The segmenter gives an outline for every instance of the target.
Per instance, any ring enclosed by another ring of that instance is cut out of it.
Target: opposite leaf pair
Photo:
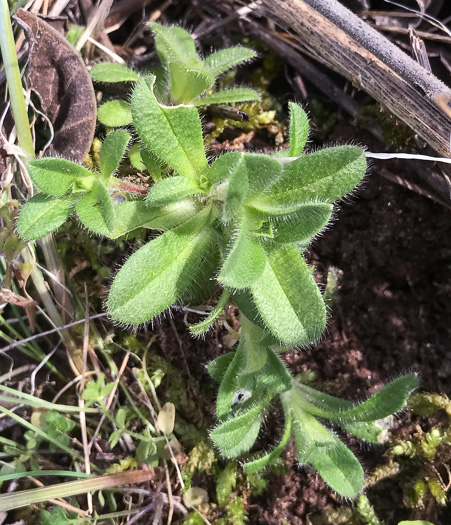
[[[30,240],[45,236],[60,227],[68,218],[75,209],[79,218],[84,225],[97,233],[108,236],[114,229],[114,210],[113,203],[108,187],[111,177],[121,160],[124,154],[131,137],[125,130],[119,130],[105,139],[100,156],[100,174],[94,173],[77,164],[59,158],[46,158],[30,162],[28,166],[30,176],[37,187],[43,192],[34,196],[25,204],[20,213],[17,226],[19,234],[25,239]]]
[[[154,34],[156,48],[161,65],[148,71],[156,76],[155,93],[160,103],[168,104],[187,104],[197,106],[205,106],[215,104],[227,104],[260,100],[258,93],[252,89],[240,87],[212,92],[217,77],[234,67],[255,57],[255,51],[244,47],[232,47],[213,53],[203,61],[197,53],[195,44],[190,34],[180,27],[167,27],[154,22],[149,25]],[[107,83],[137,82],[142,79],[141,75],[121,64],[105,63],[96,65],[91,69],[90,74],[93,81]],[[122,100],[112,100],[103,104],[99,109],[98,119],[107,126],[123,126],[132,122],[129,105]]]
[[[409,374],[396,379],[365,402],[358,404],[337,398],[318,391],[292,378],[277,355],[281,348],[268,332],[259,328],[242,316],[240,343],[236,351],[219,357],[208,365],[208,371],[220,384],[217,401],[217,417],[223,420],[211,433],[211,438],[225,457],[235,458],[248,451],[254,444],[259,433],[265,412],[273,399],[279,396],[284,414],[284,429],[279,443],[270,453],[253,455],[243,466],[247,473],[255,472],[277,461],[292,435],[294,436],[299,461],[303,465],[311,464],[331,487],[345,497],[354,497],[362,488],[364,480],[363,470],[358,460],[336,435],[326,428],[318,419],[325,420],[338,425],[360,439],[373,443],[381,443],[380,437],[385,427],[383,419],[402,409],[410,392],[418,386],[417,374]]]

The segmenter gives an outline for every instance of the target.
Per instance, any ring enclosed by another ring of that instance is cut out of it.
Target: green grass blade
[[[27,490],[9,494],[4,494],[0,495],[0,511],[5,512],[14,509],[39,503],[58,498],[71,497],[81,494],[112,488],[133,483],[138,483],[150,481],[154,475],[152,470],[128,471],[102,476],[58,484],[50,486]]]

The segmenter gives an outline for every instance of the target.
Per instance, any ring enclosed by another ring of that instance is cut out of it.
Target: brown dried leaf
[[[30,297],[25,297],[17,294],[8,289],[0,288],[0,307],[8,303],[22,307],[25,309],[31,331],[34,332],[35,327],[36,307],[39,304]]]
[[[24,297],[15,293],[10,290],[4,289],[0,289],[0,302],[9,303],[22,307],[35,306],[39,304],[29,297]]]
[[[94,91],[89,75],[83,62],[75,50],[59,32],[32,13],[19,9],[14,17],[24,30],[30,47],[29,76],[29,85],[36,92],[40,99],[42,107],[53,126],[55,135],[50,154],[57,154],[76,161],[82,161],[88,153],[94,136],[96,120],[96,103]]]

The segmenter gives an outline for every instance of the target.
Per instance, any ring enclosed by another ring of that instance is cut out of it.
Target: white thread
[[[451,159],[447,158],[439,157],[435,157],[424,155],[418,154],[396,153],[379,153],[365,152],[366,158],[372,158],[385,160],[392,159],[399,159],[422,160],[429,161],[446,163],[451,165]]]

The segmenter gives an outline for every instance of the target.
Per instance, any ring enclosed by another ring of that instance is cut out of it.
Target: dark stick
[[[451,156],[450,138],[451,120],[440,107],[439,103],[448,105],[451,98],[451,89],[440,81],[383,36],[335,0],[261,0],[261,4],[269,17],[288,30],[295,33],[296,39],[304,45],[317,59],[353,82],[354,85],[365,91],[408,125],[434,149],[446,158]]]

